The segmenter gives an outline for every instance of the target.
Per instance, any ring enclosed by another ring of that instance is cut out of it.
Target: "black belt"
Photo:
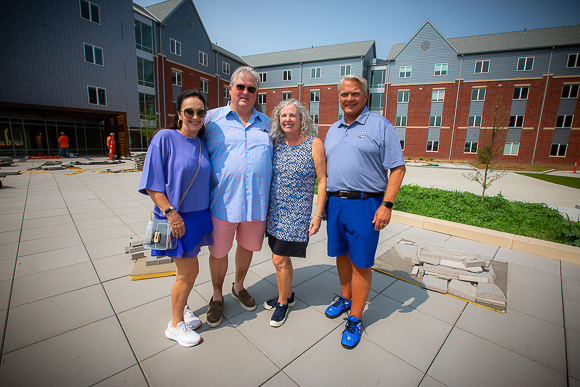
[[[333,196],[339,197],[343,199],[364,199],[371,198],[380,197],[384,196],[384,192],[369,193],[365,192],[353,191],[339,191],[335,192],[328,192],[328,195]]]

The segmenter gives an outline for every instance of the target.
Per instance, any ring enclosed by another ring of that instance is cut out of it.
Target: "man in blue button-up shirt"
[[[383,116],[369,112],[366,106],[368,96],[366,79],[356,75],[348,75],[339,83],[339,101],[345,117],[331,126],[326,136],[324,145],[327,158],[327,185],[328,255],[336,257],[337,266],[342,292],[326,310],[326,317],[336,318],[350,309],[341,343],[346,349],[352,349],[359,343],[362,324],[362,315],[368,296],[372,280],[372,270],[380,231],[390,222],[392,207],[405,173],[405,163],[398,137],[391,123]]]
[[[213,291],[207,315],[207,323],[211,328],[221,324],[223,303],[223,284],[228,266],[228,253],[232,246],[235,234],[237,242],[235,280],[232,287],[232,296],[238,300],[245,310],[255,310],[256,302],[242,286],[254,252],[261,249],[264,238],[272,168],[272,143],[269,133],[269,118],[254,109],[259,83],[258,73],[250,67],[240,67],[232,75],[229,89],[231,96],[231,103],[227,106],[211,110],[206,119],[206,133],[204,137],[212,166],[210,181],[210,208],[214,229],[213,233],[214,245],[209,248],[211,253],[209,260]]]

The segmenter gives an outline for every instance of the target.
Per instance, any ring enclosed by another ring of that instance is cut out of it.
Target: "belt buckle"
[[[344,199],[348,199],[349,197],[349,191],[339,191],[339,198]]]

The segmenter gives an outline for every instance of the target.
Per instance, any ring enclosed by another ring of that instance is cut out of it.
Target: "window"
[[[310,101],[313,102],[319,102],[320,100],[320,91],[310,91]]]
[[[103,53],[102,48],[85,43],[84,44],[85,58],[85,62],[103,66]]]
[[[409,91],[399,91],[398,94],[398,98],[397,102],[402,103],[408,103],[409,101]]]
[[[176,55],[181,56],[181,43],[171,38],[170,39],[170,52]]]
[[[438,152],[438,142],[440,141],[428,140],[427,143],[427,149],[425,149],[429,152]]]
[[[350,74],[351,72],[351,65],[341,65],[340,68],[340,76],[342,77]]]
[[[318,125],[319,123],[319,115],[317,114],[311,114],[311,116],[310,116],[312,121],[314,125]]]
[[[519,143],[506,143],[504,146],[504,150],[503,154],[506,155],[517,155],[518,153],[519,147]]]
[[[474,88],[472,89],[471,100],[474,101],[483,101],[485,100],[486,88]]]
[[[138,84],[143,86],[154,87],[154,81],[153,62],[137,57],[138,82]]]
[[[395,125],[397,127],[406,127],[407,125],[407,116],[396,116]]]
[[[573,115],[558,115],[556,123],[556,127],[561,128],[571,128],[572,126]]]
[[[400,140],[401,149],[404,151],[405,141],[406,140]]]
[[[310,78],[313,79],[322,77],[321,76],[321,68],[319,67],[314,67],[316,68],[311,68],[311,74]]]
[[[100,105],[105,106],[107,105],[106,96],[106,89],[98,87],[92,86],[88,86],[88,94],[89,104],[94,105]]]
[[[258,103],[261,104],[266,104],[266,95],[265,93],[263,94],[258,94]]]
[[[514,88],[513,100],[519,100],[519,99],[523,100],[527,99],[529,90],[529,87],[527,86],[518,86]]]
[[[509,119],[508,127],[513,128],[519,128],[523,127],[523,125],[524,115],[512,115],[514,116],[510,116]]]
[[[433,90],[432,93],[432,101],[439,102],[443,102],[444,100],[445,91],[444,89],[440,89],[438,90]]]
[[[448,64],[446,63],[442,63],[444,64],[435,64],[434,73],[435,76],[447,75],[448,68]]]
[[[477,150],[478,142],[474,141],[467,141],[465,142],[464,153],[468,153],[475,154],[477,153]]]
[[[567,67],[570,68],[576,67],[580,67],[580,54],[576,53],[572,54],[569,54],[568,58]]]
[[[284,81],[288,81],[292,80],[292,70],[284,70],[283,73],[283,79]]]
[[[97,24],[100,24],[100,17],[99,6],[88,1],[84,0],[80,0],[80,9],[82,18],[88,20]]]
[[[468,121],[468,127],[480,127],[481,125],[482,116],[480,115],[472,115],[474,116],[469,116]]]
[[[552,144],[550,154],[550,156],[554,156],[559,157],[557,156],[563,157],[566,155],[567,145],[568,144]]]
[[[200,92],[204,93],[208,93],[208,81],[204,79],[200,79]]]
[[[202,51],[199,51],[199,56],[198,54],[199,60],[199,64],[206,66],[208,66],[208,54]]]
[[[439,127],[441,126],[441,122],[442,116],[430,116],[429,122],[429,126],[432,127]]]
[[[223,88],[224,93],[223,96],[224,94],[224,99],[230,100],[230,96],[229,89],[227,85],[224,85]]]
[[[151,115],[155,115],[155,96],[149,94],[139,93],[139,103],[140,117],[143,118],[148,115],[151,114]],[[176,107],[174,107],[174,112],[176,109]]]
[[[291,92],[283,92],[282,95],[282,100],[284,101],[288,100],[292,98],[291,96]]]
[[[259,73],[260,83],[266,83],[267,81],[267,73],[265,72],[261,72],[263,73]]]
[[[412,66],[400,66],[400,70],[399,75],[400,78],[407,78],[411,77],[412,70]]]
[[[152,30],[151,26],[144,24],[139,21],[135,20],[134,27],[135,25],[136,48],[145,52],[152,53]]]
[[[380,87],[380,88],[384,87],[386,74],[386,70],[371,70],[371,82],[370,87],[373,88]]]
[[[230,64],[228,62],[222,61],[222,72],[225,74],[230,74]],[[206,57],[207,59],[207,54]]]
[[[534,57],[521,57],[523,58],[518,58],[517,71],[528,71],[533,69]]]
[[[172,84],[176,86],[182,86],[182,72],[172,71]]]
[[[481,61],[476,61],[475,64],[474,73],[478,74],[479,73],[487,73],[489,72],[490,62],[489,60],[479,60]]]
[[[577,84],[573,85],[564,85],[563,88],[562,94],[562,98],[577,98],[579,93],[579,86],[580,85]]]
[[[369,96],[369,110],[375,112],[380,112],[380,114],[382,114],[384,99],[384,93],[371,93]]]

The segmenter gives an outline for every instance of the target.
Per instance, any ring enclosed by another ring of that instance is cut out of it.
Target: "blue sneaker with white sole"
[[[353,316],[349,316],[345,318],[346,322],[345,328],[342,334],[341,344],[344,348],[348,349],[352,349],[357,346],[361,339],[362,321]]]
[[[344,312],[350,310],[352,305],[352,301],[347,299],[341,295],[335,297],[332,304],[326,308],[325,313],[326,317],[333,319],[338,317]]]

